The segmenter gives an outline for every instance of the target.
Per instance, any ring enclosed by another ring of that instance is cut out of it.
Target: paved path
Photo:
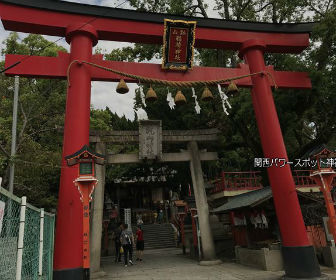
[[[102,268],[108,275],[100,279],[108,280],[112,279],[131,280],[148,280],[152,279],[167,280],[173,279],[182,280],[199,280],[212,279],[239,280],[271,280],[280,279],[284,272],[269,272],[260,270],[230,262],[225,262],[219,265],[211,266],[200,266],[197,261],[194,260],[182,255],[180,249],[176,249],[146,250],[145,254],[143,262],[137,262],[132,266],[124,267],[124,263],[114,264],[114,257],[103,258],[102,263]],[[336,270],[324,268],[323,272],[328,274],[331,279],[336,279]]]

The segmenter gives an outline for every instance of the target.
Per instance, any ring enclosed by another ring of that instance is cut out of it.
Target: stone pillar
[[[213,238],[211,231],[209,219],[209,212],[206,193],[205,191],[203,175],[202,170],[200,157],[197,142],[193,141],[188,144],[188,149],[190,153],[191,158],[190,165],[190,169],[191,173],[194,192],[199,223],[203,256],[203,264],[214,264],[218,261],[213,262],[216,258],[215,248]]]
[[[90,251],[91,251],[90,259],[91,273],[96,275],[100,270],[101,247],[103,220],[104,197],[105,179],[105,169],[106,169],[105,165],[96,165],[96,178],[98,179],[98,183],[95,189],[92,204],[92,208],[91,239],[91,247]],[[96,145],[96,152],[105,155],[106,147],[105,143],[99,142]]]

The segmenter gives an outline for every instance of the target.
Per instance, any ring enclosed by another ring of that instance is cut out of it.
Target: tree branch
[[[0,149],[4,155],[8,158],[10,158],[10,155],[2,145],[0,143]]]
[[[325,14],[321,12],[313,6],[311,2],[310,2],[309,6],[311,9],[311,10],[315,12],[321,16],[324,17]]]
[[[202,0],[197,0],[198,6],[201,11],[201,15],[202,14],[204,18],[208,18],[208,16],[204,7]]]
[[[224,9],[224,13],[225,19],[229,20],[230,18],[229,5],[228,0],[222,0]]]
[[[273,23],[277,23],[277,13],[276,4],[274,3],[277,3],[273,1],[271,4],[272,6],[272,21]]]
[[[188,11],[192,10],[190,14],[192,14],[196,11],[194,10],[199,6],[197,5],[193,5],[188,7],[184,10],[183,11],[182,13],[184,14]]]
[[[273,4],[272,3],[268,3],[262,7],[258,10],[255,11],[255,13],[261,12],[262,11],[269,6]]]
[[[242,8],[240,10],[238,15],[237,16],[237,20],[241,20],[240,19],[244,11],[248,6],[251,2],[253,0],[247,0],[242,6]]]

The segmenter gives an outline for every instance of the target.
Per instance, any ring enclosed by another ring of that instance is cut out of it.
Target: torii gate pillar
[[[57,216],[55,245],[54,262],[54,280],[82,279],[83,267],[82,250],[77,250],[82,247],[82,217],[83,213],[78,191],[73,185],[73,182],[77,176],[77,169],[69,167],[64,159],[65,156],[71,154],[85,145],[89,144],[90,107],[91,85],[91,76],[87,68],[82,65],[74,64],[71,69],[71,79],[67,94],[64,130],[63,159],[62,164]],[[90,61],[92,56],[92,48],[97,42],[97,34],[93,27],[88,24],[78,23],[67,28],[66,40],[70,45],[70,51],[71,61],[76,60],[83,60]],[[77,248],[73,251],[71,248]]]
[[[202,249],[203,255],[203,259],[199,264],[218,264],[222,262],[216,258],[216,254],[214,242],[213,237],[211,230],[209,216],[209,211],[206,192],[205,191],[203,175],[200,157],[199,154],[198,146],[196,141],[193,141],[188,144],[188,149],[190,153],[191,159],[190,164],[190,168],[193,186],[198,217],[199,219],[200,230]]]
[[[294,182],[289,165],[286,165],[282,168],[273,166],[267,169],[273,195],[274,202],[282,239],[282,251],[284,264],[287,277],[294,278],[311,278],[321,276],[319,265],[316,258],[313,246],[309,243],[303,219],[301,213]],[[264,74],[252,77],[253,86],[252,93],[252,99],[261,140],[264,156],[268,158],[284,158],[288,161],[287,155],[276,110],[269,81],[267,75]],[[264,51],[266,47],[264,42],[256,40],[249,40],[242,44],[240,51],[240,55],[248,63],[251,73],[266,70],[264,59]]]

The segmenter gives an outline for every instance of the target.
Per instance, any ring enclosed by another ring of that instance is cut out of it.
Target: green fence
[[[54,241],[54,232],[55,216],[33,206],[27,203],[25,197],[19,198],[11,194],[3,188],[0,188],[0,280],[47,280],[52,279],[53,245]]]

